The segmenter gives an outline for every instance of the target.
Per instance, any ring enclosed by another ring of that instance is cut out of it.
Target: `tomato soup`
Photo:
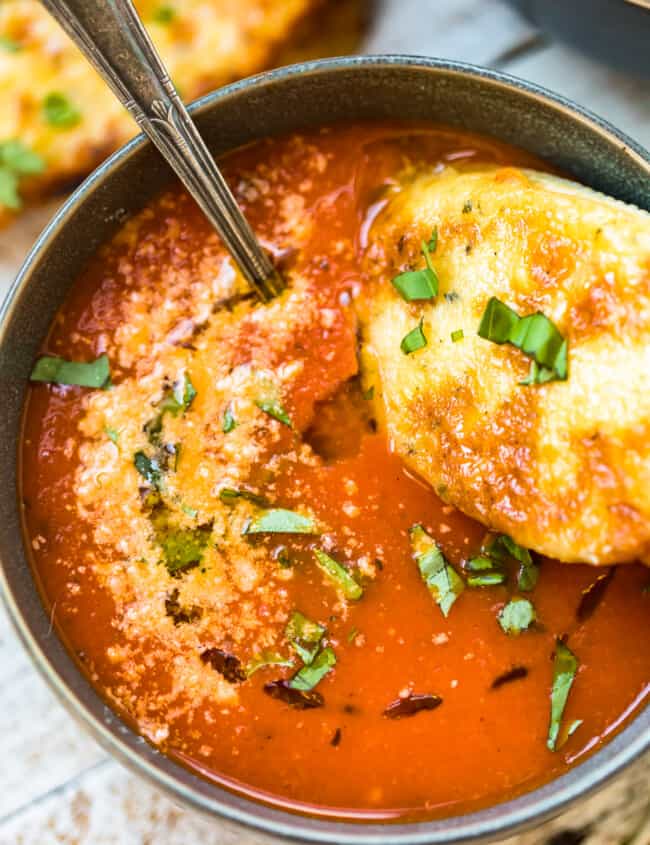
[[[531,156],[487,138],[435,126],[362,124],[327,128],[255,144],[226,158],[223,168],[242,208],[289,283],[286,292],[268,304],[258,304],[202,215],[181,188],[168,190],[125,225],[77,281],[53,325],[42,354],[74,363],[62,371],[56,362],[30,389],[24,420],[21,497],[27,546],[52,621],[89,680],[126,721],[161,750],[209,780],[287,809],[342,818],[398,820],[464,813],[523,793],[561,774],[601,746],[647,701],[650,685],[648,568],[634,563],[601,569],[540,558],[462,514],[406,469],[387,438],[374,385],[360,367],[357,303],[371,292],[362,261],[369,234],[389,195],[412,170],[489,165],[545,167]]]

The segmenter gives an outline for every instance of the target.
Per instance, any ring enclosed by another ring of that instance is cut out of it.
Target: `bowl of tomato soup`
[[[530,444],[547,425],[577,426],[566,394],[592,347],[585,345],[609,318],[601,289],[571,302],[577,260],[609,262],[602,278],[646,273],[650,159],[634,142],[578,107],[526,83],[483,69],[419,58],[369,57],[306,63],[237,83],[198,102],[192,111],[248,218],[289,284],[278,300],[257,304],[218,238],[146,140],[136,139],[102,166],[71,197],[39,239],[3,307],[0,366],[5,387],[0,544],[6,602],[33,660],[66,705],[112,753],[187,805],[282,837],[319,842],[460,842],[499,837],[541,822],[597,787],[638,757],[650,745],[650,658],[640,646],[650,633],[649,576],[639,509],[605,500],[621,461],[578,425],[587,468],[559,507],[531,473],[562,458]],[[473,279],[500,275],[511,260],[529,267],[538,308],[528,316],[480,288],[480,314],[469,305]],[[509,412],[483,431],[476,403],[492,401],[507,374]],[[567,318],[553,306],[555,285],[567,296]],[[536,496],[545,503],[525,533],[526,515]],[[545,511],[567,530],[539,529]],[[643,455],[638,425],[626,452]],[[632,490],[638,464],[620,469]],[[457,374],[440,385],[442,367]],[[526,251],[513,240],[525,229]]]

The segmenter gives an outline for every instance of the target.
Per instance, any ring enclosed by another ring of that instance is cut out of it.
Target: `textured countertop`
[[[31,665],[0,606],[0,845],[221,845],[255,845],[261,840],[253,833],[235,830],[180,809],[162,794],[120,766],[95,744],[60,706]],[[646,147],[650,147],[650,98],[647,83],[624,76],[540,35],[499,0],[382,0],[364,44],[364,51],[422,54],[462,60],[503,69],[568,96],[618,125]],[[507,841],[511,845],[650,845],[650,758],[646,757],[623,777],[570,812],[532,832]],[[34,210],[0,235],[0,294],[4,294],[28,247],[57,204]]]

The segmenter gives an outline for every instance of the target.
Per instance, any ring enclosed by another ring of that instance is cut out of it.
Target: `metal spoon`
[[[43,4],[90,61],[169,163],[217,231],[245,277],[265,302],[283,289],[283,281],[259,243],[237,204],[212,156],[189,115],[130,0],[42,0]]]

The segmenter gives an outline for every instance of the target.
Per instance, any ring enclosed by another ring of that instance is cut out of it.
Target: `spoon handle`
[[[281,291],[283,282],[245,219],[212,156],[189,115],[130,0],[42,0],[43,4],[90,61],[172,167],[217,231],[245,277],[253,286],[264,302]]]

